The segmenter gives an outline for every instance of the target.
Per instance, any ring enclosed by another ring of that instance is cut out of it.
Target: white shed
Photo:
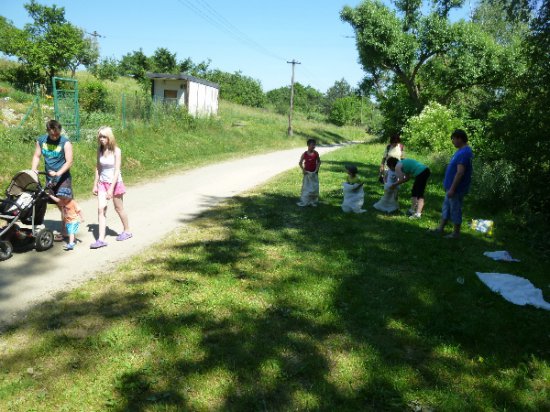
[[[152,97],[155,101],[173,102],[180,106],[185,106],[189,114],[196,116],[203,116],[216,115],[218,111],[218,107],[219,85],[209,81],[185,74],[177,74],[147,73],[147,77],[152,80],[152,87],[151,91]]]

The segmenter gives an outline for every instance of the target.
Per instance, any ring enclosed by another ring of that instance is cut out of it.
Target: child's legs
[[[127,214],[124,208],[123,203],[123,195],[116,195],[113,197],[113,201],[115,209],[120,219],[123,226],[123,231],[125,232],[129,232],[129,226]]]
[[[98,240],[104,241],[105,237],[106,229],[106,219],[107,205],[106,192],[100,190],[97,195],[98,199]]]
[[[67,234],[66,225],[64,221],[64,216],[63,207],[59,204],[57,204],[57,206],[60,212],[61,216],[61,228],[60,232],[63,237],[65,237]]]
[[[65,224],[67,235],[68,233],[69,239],[69,243],[75,243],[75,236],[78,231],[79,227],[79,222],[70,222]]]

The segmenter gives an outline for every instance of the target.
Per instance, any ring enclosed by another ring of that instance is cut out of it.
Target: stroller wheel
[[[48,229],[43,229],[39,231],[38,232],[35,237],[35,249],[38,251],[43,251],[49,249],[53,244],[54,240],[54,236],[52,231]]]
[[[6,260],[10,258],[12,255],[13,251],[13,247],[10,241],[0,241],[0,261]]]

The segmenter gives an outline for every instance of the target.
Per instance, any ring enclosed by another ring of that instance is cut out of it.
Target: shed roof
[[[178,74],[154,73],[146,73],[147,77],[151,79],[158,79],[181,80],[185,80],[209,86],[217,89],[221,89],[220,88],[219,84],[203,79],[198,78],[193,76],[182,73]]]

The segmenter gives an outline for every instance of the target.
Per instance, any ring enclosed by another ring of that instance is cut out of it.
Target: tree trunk
[[[414,78],[410,78],[400,69],[398,69],[395,71],[399,78],[405,86],[413,102],[419,113],[423,109],[423,105],[420,98],[420,91],[414,81]]]

